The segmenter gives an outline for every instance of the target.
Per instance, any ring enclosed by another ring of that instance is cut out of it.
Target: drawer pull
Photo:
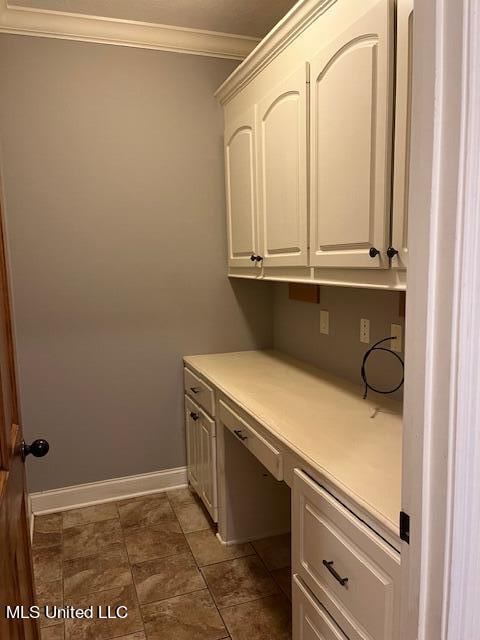
[[[201,392],[201,388],[199,387],[190,387],[190,390],[195,394],[197,394]]]
[[[199,418],[199,414],[194,412],[190,412],[190,417],[195,421],[197,421]]]
[[[234,434],[242,441],[244,441],[248,439],[248,437],[243,435],[241,430],[234,430]]]
[[[331,574],[344,588],[348,581],[348,578],[342,578],[334,568],[334,563],[333,561],[329,561],[323,560],[323,564]]]

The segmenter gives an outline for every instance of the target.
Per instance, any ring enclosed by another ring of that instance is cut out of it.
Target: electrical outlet
[[[320,333],[323,334],[328,335],[329,333],[329,312],[326,310],[320,310]]]
[[[370,340],[370,323],[369,319],[361,319],[360,322],[360,342],[364,343],[369,344]]]
[[[390,335],[393,339],[391,340],[390,345],[391,350],[398,352],[401,352],[402,348],[402,326],[397,324],[391,324]]]

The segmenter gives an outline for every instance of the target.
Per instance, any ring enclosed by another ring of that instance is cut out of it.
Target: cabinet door
[[[358,16],[352,14],[348,24],[338,24],[338,35],[311,60],[311,218],[310,255],[311,265],[326,267],[348,267],[385,268],[389,266],[385,253],[389,237],[390,205],[392,88],[393,50],[393,3],[383,0],[358,4]],[[374,246],[380,253],[372,258],[368,252]]]
[[[228,261],[230,266],[255,268],[258,264],[250,259],[253,254],[257,254],[256,180],[255,151],[255,108],[252,107],[240,118],[231,123],[227,123],[225,131],[225,153],[228,249]]]
[[[413,13],[413,0],[400,0],[397,4],[397,53],[396,108],[393,203],[392,224],[392,246],[398,253],[392,258],[392,267],[401,268],[406,268],[408,263],[408,248],[407,244],[408,224],[408,203],[411,123],[411,100]]]
[[[199,415],[186,406],[185,412],[187,445],[187,471],[189,482],[198,494],[200,490],[200,468],[199,464],[200,460],[200,449],[199,422]]]
[[[199,432],[200,436],[200,491],[201,497],[213,520],[217,522],[217,493],[216,470],[216,438],[212,436],[211,431],[207,422],[202,420],[200,426]]]
[[[293,606],[292,634],[293,640],[348,640],[326,611],[311,595],[301,580],[298,576],[293,576],[293,597],[292,608]]]
[[[308,265],[307,235],[307,67],[303,64],[298,70],[284,81],[259,103],[257,111],[257,122],[259,185],[258,194],[259,206],[259,227],[260,253],[263,257],[263,266]]]

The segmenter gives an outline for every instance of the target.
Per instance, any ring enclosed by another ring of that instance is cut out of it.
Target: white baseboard
[[[280,535],[284,535],[291,532],[289,531],[291,530],[280,529],[276,530],[265,532],[260,535],[257,535],[240,539],[237,539],[229,541],[224,541],[221,536],[219,532],[216,533],[216,537],[222,545],[227,546],[243,544],[254,542],[266,538],[275,537]]]
[[[104,502],[109,502],[168,490],[187,486],[187,472],[186,467],[181,467],[145,474],[125,477],[92,483],[73,486],[30,494],[31,508],[33,515],[45,514],[88,506]]]

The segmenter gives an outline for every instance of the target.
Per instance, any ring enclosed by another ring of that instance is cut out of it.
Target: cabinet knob
[[[197,421],[199,418],[199,414],[198,414],[194,412],[190,412],[190,417],[195,421]]]
[[[255,262],[257,258],[258,257],[254,255],[256,254],[252,254],[250,257],[250,260],[253,262]]]
[[[387,256],[391,259],[395,257],[398,253],[398,249],[397,251],[394,247],[390,246],[387,250]]]
[[[380,254],[380,252],[377,248],[373,247],[372,246],[369,250],[369,255],[371,258],[375,258],[376,256]]]
[[[258,262],[263,261],[263,257],[259,255],[258,254],[255,258],[256,261]]]

